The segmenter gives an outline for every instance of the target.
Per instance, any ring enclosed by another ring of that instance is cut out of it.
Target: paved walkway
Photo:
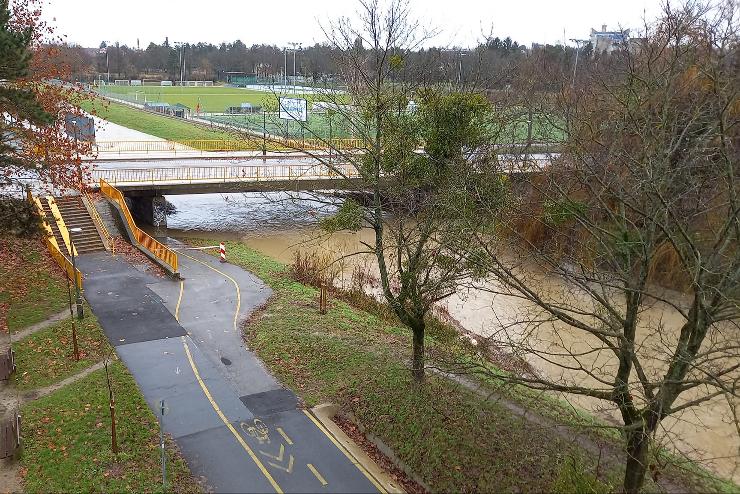
[[[119,256],[111,257],[107,252],[81,255],[77,264],[85,275],[85,296],[118,354],[133,375],[151,408],[158,412],[160,400],[164,400],[167,410],[164,420],[164,429],[174,437],[194,475],[204,477],[210,489],[219,492],[378,492],[377,481],[335,444],[335,440],[310,413],[297,408],[297,397],[280,385],[245,346],[239,332],[238,321],[268,299],[271,290],[248,272],[196,251],[181,250],[180,265],[183,281],[158,278],[135,268]]]

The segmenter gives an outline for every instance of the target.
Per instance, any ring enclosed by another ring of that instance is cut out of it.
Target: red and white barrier
[[[219,246],[220,254],[220,261],[221,263],[225,263],[226,261],[226,250],[225,245],[222,241]]]

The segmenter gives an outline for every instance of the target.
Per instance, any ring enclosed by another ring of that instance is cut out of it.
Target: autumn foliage
[[[68,82],[71,68],[66,58],[59,56],[65,48],[63,39],[54,34],[53,28],[41,19],[42,0],[14,0],[11,5],[5,0],[0,0],[0,43],[3,52],[0,56],[0,104],[3,116],[0,120],[0,183],[17,184],[23,179],[38,179],[42,185],[60,187],[79,187],[82,169],[80,157],[90,153],[90,144],[65,133],[65,118],[69,115],[82,115],[82,111],[72,103],[90,97],[81,85]]]

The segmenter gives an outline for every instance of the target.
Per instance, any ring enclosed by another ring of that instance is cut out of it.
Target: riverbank
[[[319,315],[317,290],[290,279],[286,266],[237,242],[227,242],[228,260],[256,274],[274,290],[274,296],[245,324],[245,337],[249,345],[284,384],[297,392],[309,406],[328,401],[336,403],[344,415],[353,418],[369,436],[379,438],[431,491],[550,491],[571,492],[584,486],[595,492],[609,492],[621,483],[620,463],[607,458],[621,447],[613,435],[599,433],[594,420],[590,428],[578,435],[549,418],[574,414],[565,407],[558,411],[553,400],[525,394],[515,389],[496,389],[496,383],[462,382],[430,371],[426,385],[420,388],[414,385],[409,373],[410,337],[408,331],[367,307],[362,310],[342,300],[331,299],[327,315]],[[474,350],[443,324],[430,331],[427,342],[431,366],[441,366],[443,358],[454,352],[458,357],[479,358]],[[732,485],[712,481],[683,478],[675,469],[662,473],[671,476],[673,487],[698,491],[733,491]],[[214,245],[212,240],[191,240],[196,245]]]
[[[237,240],[286,264],[290,264],[298,252],[318,255],[324,260],[333,261],[332,271],[338,271],[336,281],[342,285],[351,284],[356,266],[377,277],[377,268],[373,256],[349,255],[364,250],[362,242],[373,243],[374,235],[371,231],[343,232],[327,235],[317,224],[327,213],[308,197],[298,196],[298,200],[292,202],[285,193],[249,194],[174,196],[168,197],[178,210],[167,219],[173,236],[180,236]],[[538,373],[557,382],[583,379],[584,373],[577,371],[578,363],[567,359],[563,363],[575,369],[562,369],[553,353],[567,354],[567,348],[583,349],[578,361],[589,369],[603,369],[608,381],[610,360],[608,352],[590,352],[589,348],[598,348],[598,343],[584,337],[582,332],[563,324],[553,325],[522,342],[521,325],[513,324],[518,316],[526,317],[529,307],[519,299],[494,294],[496,290],[487,291],[468,287],[440,304],[440,310],[444,310],[480,343],[499,352],[501,357],[515,355],[518,360],[525,359],[528,366]],[[740,439],[733,423],[731,405],[721,396],[666,418],[655,439],[663,446],[702,465],[720,477],[740,481],[737,452],[740,447]],[[613,403],[589,397],[551,393],[554,398],[569,401],[568,408],[595,416],[603,423],[616,426],[622,423]],[[645,334],[663,324],[665,338],[675,337],[681,318],[673,308],[656,303],[641,313],[641,321],[646,325]],[[661,370],[660,342],[653,338],[642,342],[641,350],[652,371]],[[542,277],[540,282],[555,295],[568,289],[559,280]],[[523,344],[533,346],[540,352],[550,352],[551,362],[516,347]],[[679,293],[666,294],[673,300],[681,302]],[[370,287],[369,291],[377,294],[377,287]],[[650,360],[651,352],[658,357]],[[502,358],[496,358],[501,367]]]

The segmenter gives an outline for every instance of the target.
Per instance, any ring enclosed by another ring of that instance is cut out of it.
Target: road
[[[157,413],[161,399],[165,401],[164,429],[175,439],[194,475],[205,478],[209,489],[219,492],[383,492],[381,485],[363,466],[359,465],[309,411],[298,408],[298,398],[279,383],[245,345],[240,335],[239,322],[270,297],[271,290],[250,273],[197,251],[187,250],[180,243],[180,270],[184,280],[161,278],[129,264],[124,258],[103,252],[79,256],[78,264],[85,276],[85,295],[111,343],[136,380],[150,407]]]

